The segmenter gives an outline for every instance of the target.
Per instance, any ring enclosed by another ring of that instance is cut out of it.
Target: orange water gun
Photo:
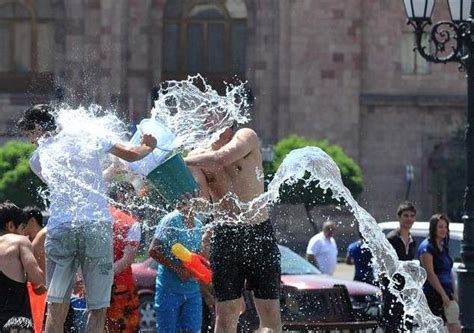
[[[201,281],[206,284],[210,284],[212,281],[212,274],[209,268],[209,262],[202,256],[194,253],[190,251],[180,243],[175,243],[171,248],[171,252],[182,262],[183,266],[191,272],[195,278]]]

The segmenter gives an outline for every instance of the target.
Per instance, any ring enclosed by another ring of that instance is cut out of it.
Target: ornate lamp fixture
[[[402,0],[404,5],[409,24],[414,27],[415,39],[415,49],[427,62],[440,63],[456,62],[460,64],[460,68],[467,73],[467,122],[465,138],[466,160],[466,186],[464,200],[464,213],[462,218],[464,226],[461,255],[465,266],[458,270],[459,300],[461,315],[462,332],[474,332],[474,303],[471,298],[474,293],[474,60],[474,26],[472,8],[472,0],[447,0],[452,21],[441,21],[433,24],[430,32],[431,42],[434,47],[427,51],[426,46],[422,45],[423,36],[428,32],[424,30],[432,25],[431,17],[436,0]]]

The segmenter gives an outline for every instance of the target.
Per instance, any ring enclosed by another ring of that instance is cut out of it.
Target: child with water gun
[[[173,245],[179,244],[177,253],[188,255],[199,253],[201,249],[201,240],[203,232],[203,225],[194,215],[191,209],[186,206],[180,206],[180,210],[175,210],[163,217],[156,229],[154,237],[149,249],[149,255],[160,263],[157,271],[155,297],[157,332],[175,332],[179,331],[196,332],[201,331],[202,317],[202,304],[200,280],[208,281],[206,276],[199,273],[194,269],[196,261],[192,265],[184,264],[172,253]],[[188,257],[197,258],[192,255]],[[185,248],[186,252],[180,246]]]

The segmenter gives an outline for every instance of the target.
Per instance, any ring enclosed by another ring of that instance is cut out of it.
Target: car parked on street
[[[311,297],[314,290],[331,288],[337,285],[344,285],[349,292],[355,317],[361,319],[375,319],[379,316],[381,303],[379,297],[379,288],[372,285],[360,282],[339,279],[323,274],[313,265],[287,247],[279,245],[281,256],[281,295],[282,321],[298,320],[308,317],[308,313],[312,311],[315,300]],[[137,285],[140,300],[141,332],[152,332],[155,328],[154,294],[156,273],[158,263],[151,257],[140,263],[133,264],[132,269]]]

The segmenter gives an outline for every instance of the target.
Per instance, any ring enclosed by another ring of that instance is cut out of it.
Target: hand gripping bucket
[[[174,205],[179,202],[181,196],[187,193],[193,193],[199,188],[191,173],[180,154],[174,154],[148,174],[147,178],[150,183],[157,188],[158,191],[170,205]]]

